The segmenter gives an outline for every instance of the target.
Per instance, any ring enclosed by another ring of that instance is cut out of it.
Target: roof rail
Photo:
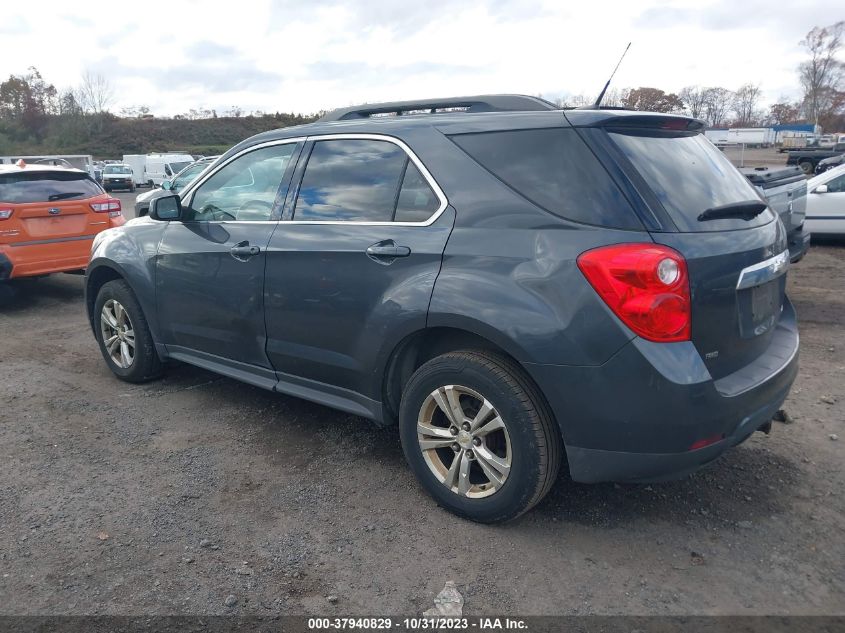
[[[434,114],[439,110],[460,110],[471,113],[486,112],[558,110],[557,106],[541,98],[522,95],[500,94],[502,95],[487,95],[447,98],[437,98],[414,101],[407,101],[369,104],[337,109],[329,112],[318,120],[322,122],[348,120],[357,120],[390,115],[399,116],[411,113],[417,114],[427,110],[429,114]]]

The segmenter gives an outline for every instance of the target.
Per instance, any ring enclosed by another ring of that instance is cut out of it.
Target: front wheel
[[[113,280],[103,285],[98,294],[95,304],[95,333],[101,352],[110,370],[119,378],[128,382],[138,383],[147,381],[159,376],[161,372],[161,362],[157,354],[150,331],[140,305],[128,284],[122,280]]]
[[[798,164],[800,168],[805,175],[812,175],[814,170],[813,162],[807,161],[803,161]]]
[[[404,389],[400,410],[400,435],[405,456],[421,484],[443,507],[460,516],[483,523],[503,522],[517,517],[537,504],[546,494],[555,480],[559,469],[562,451],[560,432],[538,389],[513,361],[492,353],[476,351],[460,351],[445,354],[428,361],[415,372]]]

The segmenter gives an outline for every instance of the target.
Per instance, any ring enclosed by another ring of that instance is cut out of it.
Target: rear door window
[[[626,229],[642,229],[642,225],[624,195],[592,152],[573,129],[552,128],[454,135],[449,137],[463,150],[505,184],[538,206],[558,216],[581,223]]]
[[[63,200],[77,200],[93,197],[104,193],[99,185],[86,174],[74,172],[30,171],[8,173],[0,174],[0,202],[13,203],[55,202]]]
[[[294,221],[347,221],[388,222],[392,220],[401,180],[404,174],[407,156],[403,150],[395,144],[387,141],[357,139],[323,140],[315,143],[302,179],[294,211]]]
[[[698,217],[706,210],[741,202],[760,201],[760,196],[748,181],[717,148],[700,134],[686,135],[651,134],[641,131],[613,131],[608,134],[647,184],[681,232],[721,231],[755,227],[771,222],[775,216],[767,209],[750,220],[733,218],[699,221]]]

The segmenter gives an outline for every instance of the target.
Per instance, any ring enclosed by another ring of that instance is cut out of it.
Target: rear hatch
[[[108,215],[94,213],[90,204],[93,197],[105,196],[101,188],[86,173],[76,170],[50,170],[35,168],[16,171],[0,172],[0,244],[32,245],[81,239],[91,236],[103,228],[100,224],[108,224]]]
[[[685,118],[651,117],[644,123],[637,121],[641,117],[620,118],[605,128],[613,145],[620,150],[617,160],[656,217],[661,229],[649,231],[654,241],[677,250],[687,261],[691,291],[691,338],[713,377],[717,379],[732,373],[749,364],[765,352],[771,342],[785,299],[785,272],[789,261],[784,227],[744,176],[698,131],[699,123]]]
[[[771,209],[780,216],[788,232],[801,227],[805,218],[807,190],[806,178],[800,168],[793,166],[781,167],[757,167],[741,168],[740,171],[767,201]]]

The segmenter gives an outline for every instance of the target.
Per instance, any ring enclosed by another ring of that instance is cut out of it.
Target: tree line
[[[146,151],[160,148],[162,143],[186,148],[190,142],[197,146],[223,146],[237,142],[234,131],[244,126],[225,126],[224,121],[245,118],[253,120],[246,128],[259,131],[314,120],[319,114],[306,116],[289,113],[246,112],[237,105],[220,112],[201,106],[172,117],[176,121],[209,121],[191,128],[190,138],[181,138],[180,126],[167,127],[173,137],[145,141],[152,115],[147,105],[122,107],[119,117],[110,111],[115,99],[115,89],[103,75],[86,72],[76,86],[60,90],[45,80],[33,66],[23,75],[12,75],[0,84],[0,153],[70,152],[73,148],[98,147],[114,155],[124,151]],[[845,33],[845,22],[841,21],[829,26],[813,28],[800,43],[807,56],[797,69],[797,78],[802,90],[801,100],[782,99],[766,108],[761,107],[762,96],[760,84],[747,83],[734,90],[718,86],[688,86],[675,93],[652,87],[613,89],[606,94],[603,104],[638,110],[688,114],[705,120],[712,127],[732,126],[743,127],[789,123],[815,123],[830,131],[845,131],[845,64],[838,59]],[[561,107],[589,106],[594,100],[584,95],[555,100]],[[129,121],[134,121],[148,127],[138,127]],[[120,134],[129,134],[121,141]]]

